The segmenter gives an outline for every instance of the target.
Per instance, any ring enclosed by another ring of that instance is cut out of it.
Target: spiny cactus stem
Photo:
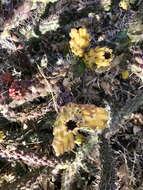
[[[26,154],[24,151],[20,150],[10,150],[10,151],[6,149],[7,148],[2,145],[0,145],[0,156],[6,159],[22,160],[23,161],[27,163],[25,164],[32,165],[33,165],[37,167],[42,166],[47,166],[54,167],[55,165],[56,164],[52,161],[48,160],[48,158],[46,157],[40,158],[36,155],[32,153],[30,154]]]
[[[109,127],[106,131],[105,129],[104,135],[106,136],[106,138],[110,139],[111,135],[112,136],[119,130],[121,121],[128,116],[137,110],[143,103],[143,91],[141,90],[140,89],[137,93],[137,96],[136,96],[131,100],[127,102],[123,108],[116,113],[113,117],[110,125],[110,129]]]

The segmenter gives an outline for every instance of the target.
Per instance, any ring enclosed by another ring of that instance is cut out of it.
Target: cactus
[[[5,30],[9,30],[19,25],[19,23],[23,20],[27,19],[30,15],[30,11],[32,7],[32,3],[29,1],[23,1],[14,13],[9,19],[5,21],[4,26],[4,33],[5,31]]]
[[[133,52],[133,56],[131,61],[131,65],[130,67],[132,72],[135,73],[143,82],[143,52],[140,47],[137,47],[137,46],[132,50]]]
[[[29,154],[24,152],[25,151],[20,150],[10,149],[9,146],[6,147],[2,145],[0,145],[0,156],[4,158],[9,160],[10,162],[10,159],[13,159],[18,161],[21,160],[25,162],[27,164],[31,166],[33,166],[37,167],[44,166],[54,167],[55,163],[51,161],[46,157],[41,158],[35,154],[33,153]]]
[[[39,74],[35,74],[31,80],[27,80],[19,81],[14,80],[10,86],[9,87],[8,86],[6,92],[4,86],[1,90],[0,103],[0,110],[3,115],[9,120],[14,121],[23,121],[28,119],[33,118],[33,111],[35,114],[35,118],[39,117],[41,113],[45,114],[49,109],[49,105],[45,110],[45,106],[49,103],[45,104],[45,105],[41,111],[36,112],[36,110],[31,110],[31,114],[23,112],[18,111],[19,113],[17,114],[17,108],[23,105],[27,106],[25,104],[36,99],[40,97],[45,97],[49,96],[51,91],[54,92],[58,93],[60,86],[58,86],[58,80],[65,76],[68,68],[70,66],[66,65],[61,67],[57,68],[51,73],[49,70],[45,69],[44,72],[46,79],[44,77]],[[3,78],[4,74],[1,74],[2,78]],[[50,90],[49,88],[49,84],[51,88]],[[4,81],[5,83],[5,79],[3,79]]]
[[[56,16],[51,16],[50,18],[42,20],[39,25],[39,30],[41,33],[42,34],[46,34],[46,32],[50,31],[54,31],[59,28],[59,20],[58,16],[54,15]]]
[[[67,168],[64,172],[62,176],[62,190],[68,190],[77,189],[80,183],[80,187],[84,186],[85,188],[82,189],[86,189],[86,184],[84,184],[86,181],[86,179],[83,180],[80,174],[81,173],[86,173],[86,172],[90,173],[90,176],[94,176],[96,179],[95,178],[96,189],[98,189],[101,178],[101,168],[100,151],[100,147],[98,143],[99,140],[97,131],[94,131],[89,140],[88,143],[84,143],[82,147],[80,147],[77,154],[76,153],[76,157],[74,160]]]
[[[0,35],[0,43],[2,47],[12,51],[16,51],[17,50],[16,46],[14,42],[13,36],[11,36],[10,31],[12,31],[14,29],[15,32],[18,32],[18,34],[24,41],[24,37],[28,40],[31,38],[36,36],[34,29],[37,21],[40,20],[40,16],[44,13],[46,4],[44,3],[40,4],[40,5],[29,0],[24,0],[26,1],[21,1],[21,3],[19,3],[17,7],[13,12],[11,16],[10,15],[8,19],[4,19],[3,30],[3,31]]]
[[[129,27],[127,33],[128,37],[130,38],[131,42],[136,43],[142,40],[143,39],[143,35],[142,30],[143,32],[143,27],[142,18],[143,20],[142,14],[135,14],[133,18],[131,22],[130,20]]]

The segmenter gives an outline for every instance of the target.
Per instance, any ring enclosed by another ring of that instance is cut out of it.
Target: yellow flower
[[[86,28],[81,28],[78,30],[74,28],[72,29],[71,30],[71,31],[69,35],[70,35],[71,39],[69,43],[70,45],[70,47],[72,51],[76,56],[83,57],[85,50],[85,48],[89,47],[90,43],[90,36]]]
[[[112,50],[106,47],[100,48],[102,47],[97,46],[96,48],[92,48],[89,50],[90,51],[86,53],[84,57],[85,63],[89,68],[93,70],[95,69],[95,64],[97,67],[98,70],[101,67],[105,67],[109,66],[111,61],[112,61],[114,57],[112,53]]]
[[[71,47],[73,53],[77,56],[82,57],[84,54],[84,49],[83,49],[78,45],[80,44],[76,44],[76,47],[75,44],[75,40],[72,40],[68,43],[70,43],[70,47]]]
[[[96,105],[92,105],[84,104],[85,105],[79,104],[79,107],[82,113],[82,119],[83,119],[81,124],[79,124],[80,127],[84,127],[92,129],[102,129],[102,130],[108,126],[109,117],[109,113],[103,108],[95,106]]]
[[[57,156],[59,156],[59,155],[64,153],[65,152],[73,149],[75,145],[74,144],[74,136],[72,132],[73,131],[68,131],[66,126],[64,124],[63,126],[61,125],[59,126],[54,128],[54,132],[53,133],[54,135],[54,139],[52,144]]]
[[[80,37],[87,39],[89,42],[90,40],[90,36],[86,28],[81,28],[80,27],[79,32]]]
[[[126,10],[128,10],[130,7],[129,3],[124,0],[122,0],[119,5],[121,7]]]
[[[78,39],[79,38],[79,34],[77,29],[74,28],[72,29],[71,30],[70,34],[69,34],[72,39],[75,39],[73,38]]]
[[[83,140],[83,137],[78,135],[77,134],[79,128],[82,127],[86,127],[94,130],[95,129],[103,129],[108,126],[109,117],[109,113],[103,108],[97,107],[94,105],[82,104],[84,105],[80,104],[69,103],[69,104],[61,108],[61,110],[57,117],[56,121],[55,121],[53,133],[54,135],[53,143],[52,144],[57,156],[74,148],[75,144],[81,144]],[[75,138],[75,141],[74,138],[75,135],[77,135]]]
[[[129,73],[128,70],[126,70],[122,72],[122,79],[127,79],[129,77]]]
[[[3,132],[4,131],[0,131],[0,143],[4,142],[4,138],[6,137]]]

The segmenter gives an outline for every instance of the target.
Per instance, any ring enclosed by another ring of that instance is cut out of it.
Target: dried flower
[[[25,85],[20,84],[22,83],[17,82],[13,82],[10,87],[9,90],[9,96],[14,100],[15,99],[16,100],[20,100],[21,99],[25,96],[25,92],[26,88]]]
[[[13,79],[12,75],[8,72],[4,72],[1,76],[0,74],[0,78],[2,81],[3,85],[8,86],[10,86],[12,84],[13,80]]]
[[[86,53],[84,57],[85,63],[88,67],[89,68],[92,70],[96,69],[95,68],[95,65],[97,65],[97,69],[99,69],[101,67],[106,67],[110,65],[109,63],[113,60],[114,57],[112,53],[112,50],[106,47],[100,48],[102,47],[97,46],[96,48],[91,48],[88,53]]]
[[[78,30],[74,28],[72,29],[71,30],[71,31],[69,35],[70,35],[71,39],[69,43],[70,43],[70,47],[73,53],[77,56],[82,57],[84,54],[85,48],[89,47],[90,41],[90,36],[86,28],[81,28]]]

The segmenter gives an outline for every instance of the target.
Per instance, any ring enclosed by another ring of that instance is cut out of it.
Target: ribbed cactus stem
[[[16,107],[17,108],[29,102],[41,97],[43,98],[51,94],[51,92],[54,93],[58,93],[60,87],[58,81],[65,76],[69,67],[69,65],[62,65],[62,68],[59,68],[59,70],[54,71],[50,73],[47,69],[43,72],[45,77],[45,78],[39,74],[34,75],[31,80],[23,81],[15,81],[11,84],[15,83],[15,85],[11,85],[7,91],[4,88],[0,90],[1,95],[0,98],[0,111],[3,115],[5,117],[9,120],[14,121],[18,121],[18,120],[22,121],[40,116],[43,112],[45,115],[46,110],[48,111],[49,109],[48,104],[46,109],[42,111],[42,108],[40,108],[41,112],[40,114],[35,112],[34,115],[32,111],[32,115],[29,114],[26,116],[25,112],[21,112],[19,111],[17,115]],[[18,93],[20,89],[21,93],[23,90],[23,92],[19,98],[20,99],[15,98],[17,97],[17,91]],[[50,83],[50,89],[49,87],[48,83],[49,85]]]
[[[28,1],[23,1],[23,3],[18,7],[16,11],[14,11],[14,13],[9,19],[5,21],[4,26],[4,30],[10,29],[15,27],[18,26],[20,21],[28,18],[29,16],[30,11],[32,6],[32,2]]]
[[[9,162],[9,159],[20,160],[24,161],[26,164],[38,167],[41,166],[47,166],[54,167],[55,165],[56,164],[52,161],[51,161],[45,156],[41,158],[34,154],[35,153],[30,153],[28,154],[21,150],[10,150],[10,151],[5,148],[5,147],[1,145],[0,150],[0,156],[8,160]]]

